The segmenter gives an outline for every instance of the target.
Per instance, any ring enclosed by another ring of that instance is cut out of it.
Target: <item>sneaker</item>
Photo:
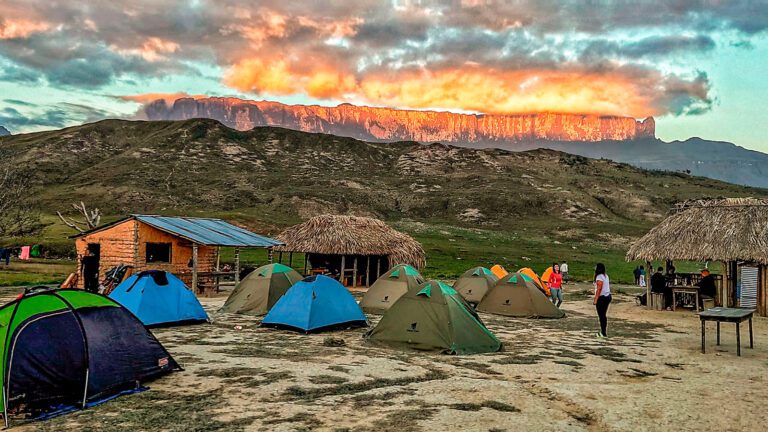
[[[604,337],[600,332],[596,332],[596,337],[599,338],[604,338]]]

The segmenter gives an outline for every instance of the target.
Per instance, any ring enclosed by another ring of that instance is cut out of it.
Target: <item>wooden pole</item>
[[[308,264],[309,254],[307,253],[305,253],[304,268],[304,270],[303,275],[306,276],[307,274],[308,268]]]
[[[651,284],[649,283],[650,279],[650,275],[653,275],[654,273],[652,266],[652,264],[650,261],[646,261],[647,270],[646,275],[647,278],[646,283],[646,300],[647,308],[650,309],[651,307]]]
[[[289,252],[289,267],[293,267],[293,262],[292,264],[293,256],[293,252],[291,252],[293,251]]]
[[[280,250],[278,258],[278,262],[282,264],[283,252],[281,251]]]
[[[370,255],[367,256],[366,269],[366,287],[370,287]]]
[[[216,247],[216,263],[215,270],[217,273],[220,272],[220,247]],[[216,285],[216,292],[219,292],[220,288],[220,276],[218,275],[214,277]]]
[[[198,246],[195,242],[192,245],[192,288],[193,292],[198,292]]]
[[[380,273],[381,267],[381,257],[377,257],[377,270],[376,274],[377,280],[381,275],[381,271]]]
[[[240,250],[239,248],[235,248],[234,252],[235,266],[235,274],[234,276],[235,284],[238,284],[240,281]]]
[[[345,257],[346,256],[342,255],[341,264],[340,277],[339,281],[343,284],[342,285],[344,284],[344,273],[345,261]]]
[[[268,248],[268,260],[269,264],[272,264],[274,261],[274,252],[272,247]]]
[[[355,288],[357,283],[358,263],[358,258],[359,257],[355,256],[353,262],[353,276],[352,287]]]

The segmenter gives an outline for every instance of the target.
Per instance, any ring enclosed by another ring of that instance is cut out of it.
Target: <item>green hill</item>
[[[45,214],[68,209],[69,203],[82,200],[114,217],[128,213],[151,213],[223,216],[272,235],[285,226],[320,213],[348,213],[378,216],[409,232],[425,243],[430,257],[430,273],[450,276],[475,263],[502,261],[511,266],[547,263],[555,259],[570,259],[588,266],[596,259],[609,259],[618,264],[627,244],[659,220],[674,202],[691,198],[751,196],[768,196],[768,191],[683,174],[648,171],[607,160],[595,160],[551,150],[512,152],[495,149],[480,150],[435,144],[399,143],[367,143],[353,139],[267,127],[240,133],[213,120],[198,119],[178,122],[149,122],[109,120],[56,131],[1,137],[0,159],[31,169],[36,194]],[[63,237],[61,229],[54,225],[45,232],[46,240]]]

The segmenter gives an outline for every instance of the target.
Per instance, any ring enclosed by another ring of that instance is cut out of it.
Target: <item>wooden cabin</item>
[[[304,253],[304,274],[315,273],[324,273],[336,277],[346,286],[369,286],[381,275],[397,264],[408,264],[420,269],[426,265],[425,253],[420,243],[408,235],[395,230],[380,220],[374,218],[339,215],[321,215],[289,228],[276,237],[285,245],[275,247],[274,251],[279,253],[278,260],[282,262],[284,254],[288,254],[288,262],[292,265],[293,253]]]
[[[141,215],[132,215],[114,222],[74,236],[77,254],[80,258],[92,250],[99,262],[99,280],[103,280],[107,271],[116,266],[122,264],[130,266],[129,274],[152,269],[168,271],[179,277],[197,293],[209,294],[216,291],[219,278],[226,275],[219,269],[220,258],[219,253],[220,247],[235,247],[235,269],[230,274],[239,280],[239,248],[271,248],[282,243],[276,240],[259,235],[219,219]],[[83,288],[83,279],[79,278],[77,287]],[[81,274],[80,259],[78,259],[78,274]]]
[[[759,315],[768,316],[768,199],[730,198],[715,200],[700,200],[681,203],[675,206],[669,216],[631,246],[627,254],[627,261],[642,260],[648,262],[655,260],[679,260],[705,262],[721,262],[724,269],[724,277],[718,289],[716,304],[727,307],[747,307],[757,309]]]

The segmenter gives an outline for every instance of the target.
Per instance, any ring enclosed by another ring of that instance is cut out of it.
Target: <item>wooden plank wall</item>
[[[177,276],[189,286],[192,280],[192,268],[188,266],[192,256],[192,243],[186,240],[164,232],[145,224],[133,220],[129,220],[104,230],[76,239],[76,246],[78,258],[82,257],[86,252],[88,243],[100,243],[100,280],[104,278],[106,271],[119,264],[129,264],[135,267],[129,274],[152,269],[169,271]],[[171,263],[146,263],[146,243],[171,243]],[[198,272],[211,272],[215,270],[218,251],[216,247],[210,247],[200,246],[198,250]],[[210,290],[215,281],[212,277],[199,277],[201,292],[205,289]],[[83,288],[82,280],[78,280],[78,287]],[[78,259],[78,272],[80,271]]]

